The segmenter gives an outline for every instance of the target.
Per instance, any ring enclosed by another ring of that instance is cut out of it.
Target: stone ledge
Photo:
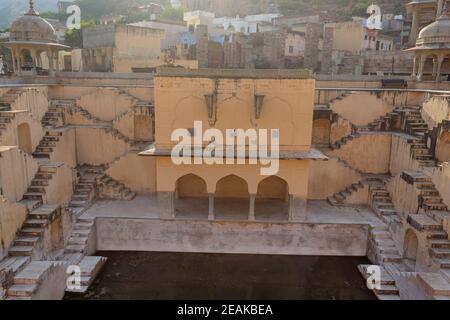
[[[255,79],[312,79],[310,71],[305,69],[246,69],[191,69],[177,68],[159,67],[157,70],[157,77],[179,77],[202,78],[232,78]]]

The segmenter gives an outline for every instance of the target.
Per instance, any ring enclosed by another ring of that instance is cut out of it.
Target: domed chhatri
[[[11,34],[10,36],[11,40],[23,40],[27,41],[32,40],[37,41],[56,42],[55,30],[50,23],[41,17],[40,17],[39,13],[34,10],[33,3],[34,2],[30,1],[30,9],[25,15],[14,21],[11,27]]]
[[[34,9],[33,0],[29,0],[29,10],[24,15],[13,22],[11,26],[10,37],[8,42],[3,44],[11,49],[13,61],[14,74],[24,75],[28,73],[34,74],[52,74],[58,70],[59,61],[58,60],[58,51],[65,50],[70,48],[57,42],[56,34],[54,28],[50,23],[40,16],[38,12]],[[44,64],[48,65],[48,70],[43,69]],[[44,59],[46,63],[42,63]]]
[[[423,28],[420,32],[416,42],[416,46],[407,50],[415,53],[413,76],[417,78],[417,80],[423,80],[423,77],[425,66],[428,60],[431,60],[433,65],[432,75],[438,83],[441,77],[441,72],[442,66],[445,60],[450,61],[450,13],[447,5],[446,5],[441,16],[434,22]]]

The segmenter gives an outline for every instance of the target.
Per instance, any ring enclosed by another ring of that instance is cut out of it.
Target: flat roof
[[[313,78],[310,71],[305,69],[233,69],[191,69],[168,67],[158,67],[156,77],[178,77],[201,78],[233,78],[256,79],[311,79]]]

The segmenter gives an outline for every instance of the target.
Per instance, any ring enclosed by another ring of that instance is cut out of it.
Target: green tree
[[[161,19],[175,21],[183,21],[184,13],[183,9],[181,8],[175,8],[171,6],[166,6],[160,16]]]
[[[65,36],[65,44],[73,48],[82,48],[83,46],[82,30],[86,28],[92,27],[96,25],[94,20],[90,20],[88,21],[82,21],[81,24],[81,28],[79,29],[70,29],[66,31]]]

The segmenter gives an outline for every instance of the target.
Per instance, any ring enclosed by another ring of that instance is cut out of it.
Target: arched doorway
[[[23,123],[18,126],[17,132],[18,130],[18,148],[30,154],[32,153],[32,149],[31,136],[30,127],[28,123]]]
[[[199,176],[193,174],[189,174],[178,179],[176,183],[175,206],[175,216],[178,218],[183,218],[208,219],[208,196],[206,182]]]
[[[417,257],[418,247],[418,239],[416,235],[412,230],[408,230],[406,233],[404,243],[404,258],[405,262],[412,271],[416,270],[415,269]]]
[[[286,181],[276,176],[271,176],[261,181],[258,186],[255,204],[255,216],[256,220],[268,220],[285,221],[289,220],[289,188]]]
[[[243,179],[235,175],[230,175],[221,179],[217,182],[215,195],[214,208],[216,219],[231,220],[248,220],[249,208],[249,195],[247,182]]]

